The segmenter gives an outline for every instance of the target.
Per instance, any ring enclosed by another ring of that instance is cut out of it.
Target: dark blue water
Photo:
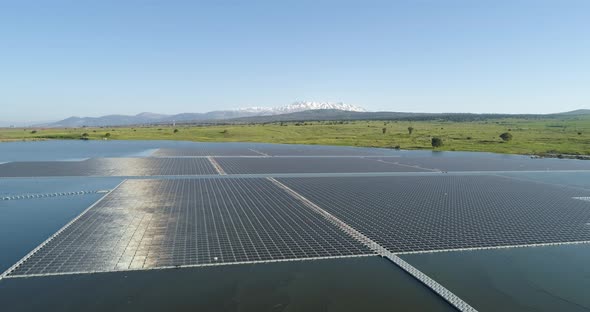
[[[7,279],[0,282],[0,302],[7,311],[209,311],[303,311],[309,312],[386,311],[455,311],[448,304],[428,290],[421,284],[386,260],[375,257],[291,262],[249,265],[238,265],[185,269],[91,274],[34,278]]]
[[[107,310],[142,311],[176,310],[181,311],[444,311],[450,308],[437,297],[388,262],[374,256],[374,258],[189,269],[166,271],[134,272],[0,280],[1,311],[36,311],[42,310],[101,311]],[[410,255],[403,257],[482,311],[590,311],[590,265],[590,245],[569,246]],[[9,267],[102,196],[95,194],[37,199],[0,201],[0,272]],[[0,162],[31,160],[73,160],[94,157],[146,157],[159,147],[180,148],[217,143],[155,141],[47,141],[0,143]],[[111,189],[121,181],[117,178],[78,178],[8,179],[0,178],[0,195],[45,193]],[[590,188],[590,172],[521,172],[502,174],[518,178],[574,187]],[[478,157],[502,159],[527,158],[520,156],[474,153],[388,150],[395,157]],[[257,148],[278,146],[265,144],[233,143],[237,146]],[[548,162],[568,161],[555,159]]]
[[[158,148],[177,148],[204,147],[212,145],[220,145],[250,148],[273,149],[284,147],[292,149],[293,145],[281,144],[247,143],[223,143],[172,141],[90,141],[68,140],[53,140],[49,141],[21,142],[8,142],[0,143],[0,162],[19,161],[77,160],[95,157],[143,157],[148,156]],[[314,149],[318,148],[332,150],[337,155],[339,151],[354,150],[365,150],[373,154],[406,157],[491,157],[505,159],[529,158],[525,156],[509,155],[486,153],[462,152],[445,152],[425,150],[421,151],[409,151],[386,149],[328,146],[308,145],[307,147]]]
[[[17,161],[66,160],[76,160],[94,157],[111,157],[134,156],[141,156],[145,153],[158,147],[158,142],[126,141],[73,141],[61,140],[59,141],[19,142],[12,142],[0,143],[0,162]]]
[[[49,177],[43,178],[4,178],[0,179],[0,198],[4,195],[44,194],[60,192],[74,192],[81,191],[104,190],[108,190],[113,188],[122,181],[122,179],[110,177],[100,178],[76,177],[59,177],[57,178]]]
[[[105,194],[86,194],[84,195],[73,195],[33,199],[7,200],[0,200],[0,272],[8,268],[37,246]],[[58,192],[69,192],[99,190],[110,190],[120,183],[122,179],[112,178],[47,178],[45,179],[0,179],[0,198],[5,195],[42,194]]]
[[[4,271],[49,237],[67,223],[100,198],[100,194],[89,195],[22,200],[0,201],[0,271]]]
[[[406,255],[401,257],[433,278],[480,311],[590,311],[590,244],[503,249],[480,251],[449,252],[441,253]]]

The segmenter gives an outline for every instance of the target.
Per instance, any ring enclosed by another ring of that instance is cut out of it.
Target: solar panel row
[[[12,276],[77,272],[109,271],[252,261],[360,255],[371,253],[368,249],[336,228],[320,216],[305,208],[303,204],[265,179],[184,179],[180,180],[128,180],[83,215],[10,274]]]
[[[586,161],[576,160],[544,159],[533,159],[522,157],[506,156],[505,158],[495,157],[374,157],[373,159],[413,166],[433,169],[441,171],[535,171],[558,170],[590,170],[590,162]]]
[[[590,192],[493,176],[406,176],[402,177],[329,177],[307,178],[281,178],[279,181],[393,252],[405,252],[514,245],[584,241],[590,240],[590,203],[571,198],[589,196]]]
[[[261,156],[261,154],[251,149],[245,147],[241,148],[230,147],[225,145],[221,145],[217,146],[205,146],[202,148],[162,148],[153,153],[152,156],[163,157],[195,157],[218,156]]]
[[[375,160],[356,157],[336,157],[332,158],[322,157],[310,158],[286,157],[276,157],[272,158],[215,158],[227,174],[257,174],[290,173],[348,173],[371,172],[422,172],[427,170],[383,162]]]
[[[146,176],[169,175],[192,175],[217,174],[216,170],[206,158],[188,158],[184,159],[170,158],[97,158],[81,161],[54,161],[32,162],[13,162],[0,165],[0,177],[33,177],[56,176]]]
[[[376,156],[393,155],[395,151],[387,149],[365,148],[335,146],[303,145],[283,145],[261,144],[250,144],[234,145],[206,143],[201,143],[197,146],[180,148],[162,148],[155,152],[152,156],[179,157],[226,156]]]
[[[578,161],[549,160],[547,159],[537,160],[518,158],[497,159],[480,157],[436,157],[420,158],[398,157],[250,157],[224,157],[212,158],[227,174],[267,174],[312,173],[364,173],[387,172],[422,172],[445,171],[515,171],[590,170],[590,162]],[[109,158],[91,159],[83,161],[16,162],[0,164],[0,177],[35,177],[58,176],[155,176],[178,175],[209,175],[218,173],[207,158],[190,158]]]

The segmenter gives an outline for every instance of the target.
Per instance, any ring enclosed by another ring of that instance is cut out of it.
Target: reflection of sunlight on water
[[[126,155],[129,157],[149,157],[153,155],[153,154],[159,150],[159,148],[155,148],[153,149],[148,149],[144,151],[132,154]]]
[[[92,163],[93,167],[99,175],[102,174],[117,176],[137,176],[153,174],[154,168],[149,162],[148,160],[140,158],[102,158],[100,159],[95,159]]]
[[[121,182],[121,178],[111,177],[90,178],[84,177],[46,177],[42,178],[0,178],[0,194],[9,195],[39,194],[66,193],[85,191],[87,192],[91,191],[110,190],[117,186]]]
[[[165,236],[167,218],[155,217],[158,210],[164,210],[174,204],[167,198],[160,196],[159,183],[141,183],[141,181],[127,181],[116,190],[116,195],[113,199],[117,204],[104,209],[105,213],[110,213],[114,223],[114,230],[119,229],[120,235],[110,235],[106,237],[113,240],[104,244],[115,246],[111,253],[116,258],[109,259],[116,269],[122,270],[143,268],[147,261],[148,266],[155,264],[158,258],[150,259],[149,255],[157,255],[161,253],[160,246]]]

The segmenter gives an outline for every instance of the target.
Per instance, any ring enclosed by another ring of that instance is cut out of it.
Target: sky
[[[281,106],[297,101],[345,102],[376,111],[506,113],[552,113],[590,107],[590,1],[501,0],[479,1],[468,0],[346,1],[287,1],[135,1],[83,0],[61,1],[0,0],[0,121],[50,121],[73,116],[95,116],[114,114],[205,112],[215,110],[255,106]]]

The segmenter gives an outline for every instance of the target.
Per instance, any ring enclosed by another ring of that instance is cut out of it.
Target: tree
[[[504,133],[503,133],[499,136],[502,140],[507,142],[508,141],[512,140],[512,136],[513,137],[511,133],[507,132],[506,132]]]
[[[173,129],[175,130],[172,132],[177,133],[180,131],[178,129]]]
[[[431,144],[433,148],[435,148],[443,146],[443,142],[441,138],[437,137],[433,137],[431,141]]]
[[[407,128],[409,133],[410,136],[413,132],[414,128],[410,126],[410,127]]]
[[[382,128],[382,133],[385,134],[387,130],[387,128],[385,127]]]

